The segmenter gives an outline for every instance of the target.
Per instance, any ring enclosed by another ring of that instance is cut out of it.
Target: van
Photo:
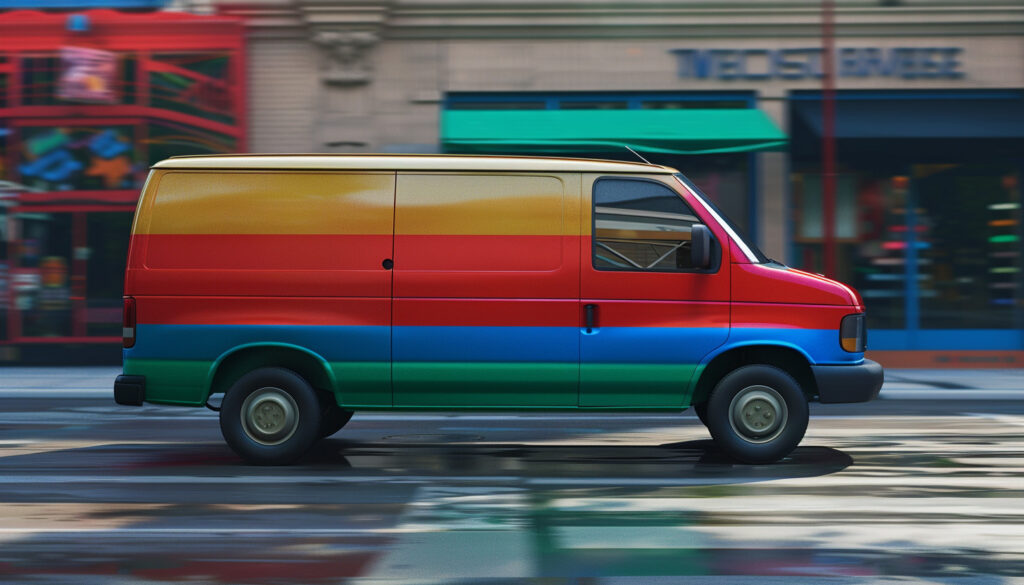
[[[866,334],[862,298],[847,285],[767,259],[694,184],[673,168],[647,164],[559,158],[409,155],[224,155],[171,158],[154,165],[143,189],[134,219],[125,280],[123,372],[113,386],[116,403],[218,407],[223,438],[240,457],[253,464],[288,464],[303,455],[315,441],[338,432],[356,411],[433,409],[680,412],[692,406],[724,454],[746,463],[770,463],[786,456],[800,443],[808,423],[808,402],[863,402],[878,396],[882,367],[864,357]]]

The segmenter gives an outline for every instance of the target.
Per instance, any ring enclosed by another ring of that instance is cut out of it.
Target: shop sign
[[[58,92],[59,99],[113,104],[118,101],[115,91],[116,54],[108,51],[76,47],[61,47],[61,71]]]
[[[799,80],[823,77],[822,48],[753,49],[676,49],[669,51],[676,56],[678,76],[685,79],[750,80]],[[843,47],[836,50],[836,74],[842,78],[896,78],[909,80],[920,79],[960,79],[964,76],[961,60],[963,49],[959,47],[901,47],[889,48],[867,47]]]

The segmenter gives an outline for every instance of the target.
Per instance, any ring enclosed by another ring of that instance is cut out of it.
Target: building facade
[[[539,153],[630,158],[627,144],[654,162],[673,165],[688,174],[773,256],[801,268],[823,271],[822,173],[822,53],[821,3],[776,1],[646,1],[615,3],[561,0],[549,3],[401,0],[332,1],[310,0],[218,0],[217,10],[247,20],[251,103],[251,146],[255,151]],[[836,12],[836,132],[838,155],[835,237],[837,277],[856,286],[865,296],[876,356],[893,365],[1003,365],[1024,363],[1020,178],[1024,157],[1024,4],[1009,0],[915,2],[839,0]]]
[[[119,357],[124,267],[133,212],[150,164],[173,155],[246,151],[244,30],[239,19],[170,12],[118,12],[104,8],[75,11],[44,12],[18,9],[0,15],[0,180],[0,361],[62,361],[69,355]]]
[[[115,343],[121,247],[105,253],[88,235],[126,229],[146,165],[167,155],[223,151],[528,153],[629,159],[639,156],[683,170],[774,258],[820,273],[825,267],[821,168],[823,51],[820,2],[784,0],[637,0],[632,2],[475,0],[204,0],[175,3],[213,16],[176,13],[120,14],[123,24],[77,30],[69,12],[60,12],[22,43],[19,12],[0,13],[0,179],[10,181],[0,196],[0,298],[9,297],[0,314],[0,349],[59,339]],[[836,277],[857,287],[866,298],[873,356],[887,365],[988,366],[1024,365],[1024,296],[1020,181],[1024,160],[1024,6],[1017,0],[837,0],[835,45],[837,170],[835,245]],[[117,103],[83,103],[57,95],[62,46],[118,52]],[[68,145],[79,145],[63,168],[45,156]],[[43,178],[51,163],[75,179],[70,182]],[[88,159],[94,141],[110,158]],[[149,19],[155,24],[132,28],[129,18]],[[175,57],[181,51],[210,58]],[[135,150],[112,154],[128,142]]]

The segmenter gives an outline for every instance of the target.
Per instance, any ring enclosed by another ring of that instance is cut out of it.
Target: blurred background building
[[[148,164],[172,154],[223,152],[434,152],[590,156],[635,160],[624,146],[687,173],[773,257],[804,269],[822,272],[825,234],[822,199],[822,5],[815,1],[755,0],[520,1],[448,0],[215,0],[168,2],[141,0],[0,2],[0,79],[0,179],[5,179],[0,264],[0,356],[25,359],[33,347],[95,344],[117,354],[121,278],[131,211]],[[860,289],[868,307],[871,353],[886,365],[1024,365],[1024,295],[1020,182],[1024,161],[1024,7],[1019,0],[838,0],[836,12],[836,133],[838,156],[835,232],[836,277]]]
[[[116,359],[121,337],[121,299],[129,233],[136,202],[150,164],[175,154],[232,152],[247,149],[244,29],[239,19],[159,10],[167,3],[150,0],[124,0],[105,2],[42,0],[31,2],[0,2],[8,11],[0,14],[0,181],[0,329],[0,359],[42,361]]]

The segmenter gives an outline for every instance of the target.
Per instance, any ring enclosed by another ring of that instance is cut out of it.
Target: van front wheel
[[[790,454],[803,438],[808,424],[808,402],[798,383],[785,371],[769,365],[751,365],[738,368],[724,377],[715,387],[707,403],[707,426],[717,445],[730,457],[743,462],[757,464],[774,462]]]
[[[249,463],[259,465],[282,465],[291,463],[303,455],[319,436],[321,416],[318,398],[314,389],[297,373],[281,368],[260,368],[241,377],[226,393],[220,411],[220,424],[223,436],[233,451]]]

